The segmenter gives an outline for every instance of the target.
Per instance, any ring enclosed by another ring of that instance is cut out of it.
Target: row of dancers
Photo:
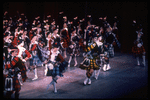
[[[68,21],[67,16],[63,16],[63,12],[59,12],[59,21],[56,25],[55,19],[51,19],[51,15],[48,15],[44,21],[40,23],[40,16],[36,17],[30,25],[27,18],[23,13],[21,14],[18,13],[18,16],[13,19],[10,17],[8,17],[8,12],[6,11],[3,18],[3,62],[4,90],[7,91],[6,97],[10,98],[14,90],[15,92],[15,97],[18,98],[21,87],[18,77],[22,77],[23,83],[27,78],[26,72],[30,71],[32,69],[34,73],[34,77],[32,80],[38,79],[37,66],[44,66],[45,70],[44,72],[45,76],[52,76],[52,81],[48,84],[47,89],[52,85],[54,86],[54,92],[57,93],[56,84],[59,77],[63,77],[63,72],[65,72],[66,68],[70,66],[71,60],[74,59],[74,66],[78,66],[77,57],[83,52],[83,61],[79,64],[79,68],[86,70],[86,78],[83,83],[84,85],[91,84],[91,76],[94,72],[95,77],[97,80],[100,72],[100,68],[102,67],[104,72],[111,69],[109,62],[109,58],[114,56],[114,50],[113,46],[114,40],[120,49],[120,44],[117,38],[118,38],[117,17],[114,17],[114,21],[113,28],[111,26],[107,21],[107,17],[102,18],[101,16],[99,19],[101,24],[98,26],[92,24],[92,18],[89,14],[86,19],[87,25],[83,23],[86,23],[84,18],[80,21],[78,17],[73,18],[73,21]],[[65,59],[67,58],[67,53],[69,53],[69,59],[68,63]],[[140,36],[138,35],[137,43],[141,42],[140,40]],[[140,53],[144,51],[144,49],[140,49]],[[132,48],[136,52],[137,48]],[[141,43],[140,47],[144,48]],[[137,31],[140,35],[141,31]],[[31,62],[28,66],[27,62]]]

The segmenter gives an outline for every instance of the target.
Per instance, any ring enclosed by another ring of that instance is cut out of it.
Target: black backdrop
[[[117,16],[119,21],[118,25],[119,31],[119,41],[121,42],[122,46],[121,51],[131,53],[131,49],[133,45],[133,40],[136,36],[132,32],[132,20],[134,19],[136,20],[143,25],[143,34],[144,32],[143,38],[144,46],[147,52],[147,56],[148,54],[148,35],[147,26],[148,24],[147,19],[148,9],[147,2],[4,2],[3,5],[3,13],[6,11],[8,11],[9,15],[13,17],[16,13],[16,11],[19,11],[20,13],[24,13],[27,17],[30,23],[32,22],[35,17],[39,16],[41,17],[41,21],[46,16],[49,14],[57,21],[59,11],[63,11],[68,17],[69,21],[70,20],[76,16],[77,16],[81,19],[85,17],[85,15],[90,14],[92,15],[93,21],[94,24],[98,24],[98,18],[100,17],[107,16],[109,22],[111,23],[113,17],[116,16]]]

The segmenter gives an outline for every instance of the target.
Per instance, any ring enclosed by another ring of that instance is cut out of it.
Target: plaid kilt
[[[61,72],[60,73],[60,69],[59,66],[55,66],[51,71],[48,67],[48,71],[46,76],[53,76],[53,77],[57,76],[57,75],[62,77],[63,76]]]
[[[145,53],[145,49],[143,45],[140,47],[140,48],[135,45],[132,47],[132,52],[136,54],[143,54],[144,51]]]
[[[83,39],[80,39],[79,41],[79,45],[84,51],[86,46],[85,44],[84,46],[84,42]]]
[[[14,77],[13,80],[13,91],[18,91],[18,93],[21,89],[21,86],[19,81],[18,78],[19,77]]]
[[[90,61],[85,60],[83,64],[80,64],[79,68],[83,69],[84,70],[91,70],[89,69],[99,70],[100,67],[96,64],[96,59],[90,59]]]
[[[68,48],[69,44],[69,39],[68,38],[64,38],[60,41],[64,43],[62,45],[63,47],[64,48]]]
[[[60,64],[59,69],[60,73],[63,73],[67,67],[68,66],[68,62],[64,61]]]
[[[41,61],[37,55],[35,56],[33,56],[33,65],[37,65],[40,66],[41,65]]]

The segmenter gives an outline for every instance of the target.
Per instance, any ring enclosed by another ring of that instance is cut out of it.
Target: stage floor
[[[38,72],[38,77],[40,77],[36,80],[32,81],[32,78],[34,78],[34,74],[32,70],[27,74],[28,78],[26,82],[21,86],[20,97],[22,99],[34,99],[52,99],[50,98],[59,99],[82,99],[80,98],[86,99],[90,99],[97,98],[101,99],[110,98],[148,98],[148,69],[148,60],[146,60],[146,66],[137,66],[136,63],[136,59],[133,55],[124,53],[116,52],[114,58],[110,58],[110,64],[111,68],[110,70],[105,72],[101,69],[99,76],[97,80],[92,76],[91,81],[92,79],[92,83],[93,84],[84,86],[83,82],[86,77],[86,71],[79,68],[78,67],[83,58],[82,56],[77,57],[78,65],[78,66],[74,67],[74,60],[72,60],[70,69],[69,67],[64,74],[64,77],[62,77],[58,80],[56,85],[57,89],[57,93],[54,93],[54,89],[52,85],[51,86],[46,92],[46,88],[47,86],[51,81],[51,77],[44,76],[44,67],[39,67],[37,68]],[[69,59],[69,55],[66,59],[67,62]],[[141,61],[142,63],[142,59],[140,59]]]

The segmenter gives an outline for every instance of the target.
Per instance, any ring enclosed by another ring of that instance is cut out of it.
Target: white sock
[[[103,70],[103,71],[107,71],[106,70],[107,65],[105,64],[104,63]]]
[[[75,65],[74,66],[78,65],[77,64],[76,56],[75,55],[74,62],[75,60]]]
[[[145,67],[145,56],[142,56],[143,60],[143,64]]]
[[[136,57],[137,59],[137,65],[140,65],[139,58],[140,57]]]
[[[86,85],[86,84],[88,80],[88,79],[87,77],[84,81],[84,85]]]
[[[70,63],[72,59],[72,56],[70,56],[68,63],[68,67],[70,67]]]
[[[54,84],[54,80],[53,79],[50,83],[50,84],[47,85],[47,91],[49,87],[53,84]]]
[[[56,84],[56,82],[54,82],[53,86],[54,84],[54,93],[57,93]]]
[[[91,79],[89,77],[88,79],[88,83],[90,86],[91,82]]]

